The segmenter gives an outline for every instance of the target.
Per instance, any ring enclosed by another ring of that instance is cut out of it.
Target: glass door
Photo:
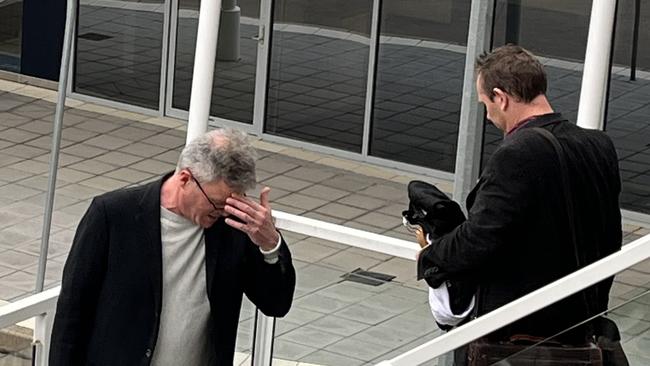
[[[273,18],[272,47],[270,61],[267,104],[264,132],[271,134],[357,153],[362,153],[363,134],[373,0],[356,1],[328,0],[324,1],[304,0],[275,0],[273,6]]]
[[[253,126],[255,107],[255,98],[258,64],[258,51],[264,39],[263,34],[264,27],[260,25],[260,0],[223,0],[217,55],[212,93],[210,115],[219,121],[232,121]],[[200,0],[172,0],[167,100],[166,114],[182,118],[186,117],[189,108],[200,4]],[[235,21],[239,11],[239,24]]]
[[[15,72],[20,72],[20,67],[22,20],[22,16],[23,0],[18,1],[0,2],[0,18],[2,21],[0,24],[0,70],[5,70]]]
[[[133,1],[100,1],[82,0],[79,4],[73,75],[72,92],[138,107],[154,110],[159,108],[161,73],[161,63],[163,52],[165,12],[165,0]]]

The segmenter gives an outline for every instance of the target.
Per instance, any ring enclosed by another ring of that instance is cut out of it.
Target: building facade
[[[239,13],[239,28],[222,23],[210,114],[215,124],[234,125],[269,140],[287,143],[351,158],[452,179],[459,152],[457,148],[471,1],[434,0],[372,1],[244,0],[221,2],[225,14]],[[186,118],[189,104],[199,8],[199,0],[80,0],[70,92],[79,97],[124,106],[140,112]],[[622,207],[634,218],[650,222],[650,48],[650,1],[622,0],[618,3],[604,128],[617,145],[623,182]],[[544,60],[550,80],[549,97],[554,107],[575,122],[576,118],[592,1],[495,0],[492,12],[490,42],[493,47],[512,42],[530,49]],[[66,1],[0,0],[0,69],[13,73],[53,80],[57,79]],[[482,162],[488,159],[503,136],[485,120],[482,149]]]

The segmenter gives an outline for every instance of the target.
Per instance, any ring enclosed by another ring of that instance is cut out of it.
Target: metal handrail
[[[484,336],[584,289],[643,261],[650,258],[650,234],[649,234],[625,246],[619,251],[514,301],[449,332],[390,360],[384,361],[378,364],[382,366],[409,366],[418,365],[441,356],[462,346],[474,340]]]
[[[276,227],[282,229],[293,232],[336,242],[397,257],[411,260],[415,260],[420,248],[416,243],[408,241],[365,231],[305,217],[277,211],[273,211],[273,215],[276,221]]]
[[[50,312],[51,310],[55,308],[60,290],[60,286],[56,287],[5,305],[0,307],[0,329],[7,327],[36,316]]]
[[[43,366],[47,366],[47,359],[49,352],[49,346],[54,312],[60,291],[60,286],[53,288],[0,307],[0,329],[7,327],[31,318],[35,319],[33,338],[32,344],[33,348],[33,356],[32,365]]]

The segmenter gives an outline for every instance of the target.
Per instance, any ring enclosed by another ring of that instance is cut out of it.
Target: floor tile
[[[356,208],[336,203],[330,203],[317,209],[316,212],[327,215],[343,219],[352,219],[364,214],[367,211]]]

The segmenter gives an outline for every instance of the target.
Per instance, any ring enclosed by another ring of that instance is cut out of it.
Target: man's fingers
[[[232,205],[226,205],[224,208],[225,212],[237,218],[246,225],[251,224],[257,224],[260,219],[259,214],[255,211],[249,206],[244,206],[242,211],[236,207]]]
[[[225,208],[227,212],[231,213],[228,208],[238,210],[243,212],[247,214],[252,217],[259,218],[260,215],[259,210],[263,208],[256,203],[247,199],[245,200],[234,197],[230,197],[226,200],[226,204]]]
[[[243,210],[244,206],[248,206],[252,208],[253,211],[258,211],[263,210],[264,207],[256,202],[256,201],[246,196],[242,196],[237,194],[232,194],[226,201],[226,203],[231,204],[230,202],[232,201],[241,203],[243,205],[238,205],[237,207]]]
[[[226,224],[236,229],[248,234],[248,230],[245,224],[242,223],[232,218],[226,218],[225,221]]]
[[[269,207],[269,199],[270,187],[267,186],[263,188],[260,194],[260,205],[268,209]]]

